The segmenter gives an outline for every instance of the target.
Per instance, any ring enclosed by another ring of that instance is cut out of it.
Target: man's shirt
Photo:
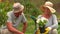
[[[8,22],[13,24],[13,27],[17,27],[20,23],[25,23],[27,21],[23,13],[20,15],[18,16],[20,17],[16,17],[13,12],[14,11],[11,11],[7,13],[8,18],[7,21]]]

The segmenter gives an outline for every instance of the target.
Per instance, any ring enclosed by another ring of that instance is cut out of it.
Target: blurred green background
[[[40,10],[40,6],[43,5],[47,0],[0,0],[0,27],[2,27],[2,25],[5,26],[7,18],[6,14],[7,14],[7,12],[11,11],[14,8],[12,7],[13,3],[15,3],[15,2],[19,2],[25,6],[24,13],[25,13],[25,15],[28,21],[28,26],[25,34],[33,34],[35,30],[35,24],[34,21],[29,17],[29,15],[35,16],[34,17],[37,17],[39,14],[42,14],[42,11]],[[59,14],[60,14],[60,0],[48,0],[48,1],[51,1],[52,3],[54,3],[54,8],[58,11],[55,13],[57,15],[57,18],[58,18],[58,22],[60,22],[59,18],[60,18],[60,15]],[[20,24],[18,27],[20,31],[22,31],[22,26],[24,25]],[[59,28],[58,28],[58,33],[60,34],[59,32],[60,32],[60,29],[59,29],[60,28],[60,25],[59,25]],[[60,24],[60,23],[59,24]]]

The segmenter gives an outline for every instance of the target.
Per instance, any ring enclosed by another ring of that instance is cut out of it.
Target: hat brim
[[[14,10],[14,14],[15,13],[22,11],[24,8],[24,6],[22,5],[20,5],[20,9],[16,10]]]
[[[57,11],[53,8],[48,6],[45,6],[48,8],[50,8],[48,9],[52,12],[50,13],[55,13]]]

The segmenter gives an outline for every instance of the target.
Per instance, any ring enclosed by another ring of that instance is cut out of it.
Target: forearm
[[[23,28],[22,32],[25,33],[27,27],[27,23],[25,23],[23,24]]]
[[[58,23],[56,15],[53,15],[52,19],[53,17],[52,22],[51,28],[55,28],[56,30],[58,27]]]
[[[12,27],[7,29],[13,33],[20,33],[21,34],[20,31],[19,31],[16,29]]]
[[[8,30],[12,32],[13,33],[20,33],[20,31],[19,31],[13,27],[12,28],[12,24],[11,23],[7,23],[7,26]]]
[[[57,29],[58,27],[58,23],[54,24],[50,26],[53,30],[53,28]]]

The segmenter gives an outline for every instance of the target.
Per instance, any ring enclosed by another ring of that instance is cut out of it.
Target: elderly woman
[[[25,17],[23,12],[24,6],[19,3],[14,3],[13,6],[13,10],[7,13],[8,18],[7,21],[6,26],[7,26],[5,30],[4,28],[1,32],[1,34],[24,34],[26,30],[27,22],[26,18]],[[22,32],[17,29],[19,28],[17,28],[20,23],[23,23],[23,28]]]
[[[39,15],[37,19],[44,17],[44,18],[48,19],[47,23],[45,25],[46,30],[49,31],[48,34],[58,34],[57,30],[58,26],[58,23],[57,18],[55,14],[52,14],[56,12],[56,10],[52,8],[53,4],[50,2],[46,2],[45,5],[44,5],[40,7],[43,13],[42,15]],[[50,4],[49,5],[49,3],[50,3]]]

